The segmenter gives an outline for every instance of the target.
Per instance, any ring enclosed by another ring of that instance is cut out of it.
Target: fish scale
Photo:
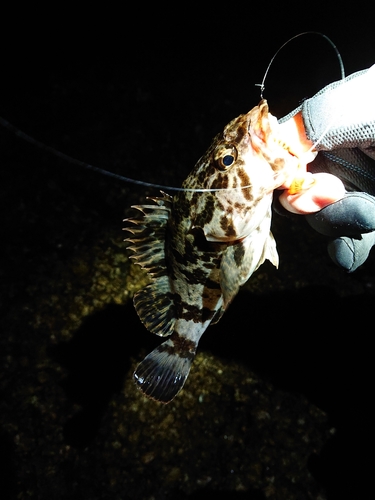
[[[188,376],[200,338],[209,325],[218,321],[242,286],[266,258],[278,267],[278,257],[275,241],[270,230],[272,197],[274,189],[282,185],[288,172],[289,152],[275,140],[272,131],[272,120],[277,120],[269,114],[267,102],[263,99],[260,104],[247,113],[232,120],[214,140],[182,185],[183,189],[173,197],[163,193],[161,197],[152,199],[155,205],[138,205],[139,217],[126,220],[133,225],[125,228],[131,235],[127,240],[135,262],[148,272],[152,282],[134,295],[134,304],[141,321],[154,334],[170,337],[150,353],[137,367],[134,373],[135,384],[145,395],[163,403],[171,401],[182,388]],[[212,191],[194,191],[195,189]]]

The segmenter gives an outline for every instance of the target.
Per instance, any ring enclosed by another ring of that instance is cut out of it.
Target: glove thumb
[[[373,232],[363,234],[358,238],[342,237],[332,240],[328,245],[328,253],[334,263],[345,270],[350,273],[354,271],[365,262],[371,249],[375,243],[375,231]]]

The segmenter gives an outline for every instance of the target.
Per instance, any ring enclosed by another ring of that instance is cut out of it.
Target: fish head
[[[200,190],[190,195],[191,224],[196,228],[202,229],[207,240],[229,242],[242,239],[259,226],[262,221],[269,213],[272,200],[273,190],[282,185],[285,180],[285,167],[291,156],[275,139],[274,130],[277,126],[277,120],[269,113],[267,102],[263,99],[260,104],[245,114],[239,116],[230,122],[221,133],[216,136],[204,156],[199,160],[194,169],[183,184],[184,188]]]

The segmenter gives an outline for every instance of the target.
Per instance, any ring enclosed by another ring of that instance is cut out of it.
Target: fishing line
[[[15,135],[25,141],[40,149],[45,151],[65,161],[108,177],[110,177],[122,182],[135,184],[146,187],[152,187],[169,190],[185,190],[185,189],[151,183],[130,178],[115,173],[92,165],[72,157],[64,153],[33,138],[0,116],[0,124]],[[194,189],[190,190],[194,192]],[[202,191],[206,191],[204,188]]]
[[[186,188],[162,185],[130,178],[107,170],[87,163],[72,157],[56,149],[41,142],[27,134],[0,116],[0,125],[21,139],[38,148],[54,156],[67,162],[80,167],[114,179],[121,182],[133,184],[145,187],[149,187],[166,190],[166,191],[211,192],[249,189],[252,185],[243,186],[234,188]],[[312,31],[310,32],[303,32],[296,35],[284,43],[276,52],[268,65],[261,84],[254,84],[260,87],[260,95],[263,100],[263,92],[265,89],[265,82],[270,68],[274,60],[280,51],[291,41],[303,35],[310,34],[315,34],[321,36],[329,42],[336,52],[339,62],[341,71],[342,79],[345,78],[344,68],[341,56],[338,50],[332,41],[324,34]],[[307,153],[311,152],[322,139],[332,125],[331,122],[327,128],[316,142]],[[278,175],[276,172],[274,178]]]
[[[36,147],[53,155],[58,158],[70,163],[105,176],[113,178],[120,182],[129,183],[145,187],[151,187],[168,191],[201,192],[209,192],[241,190],[250,188],[252,185],[243,186],[232,188],[186,188],[162,185],[134,179],[121,175],[87,163],[72,157],[62,152],[35,139],[18,128],[0,116],[0,125],[11,132],[18,137]],[[276,178],[278,174],[275,174],[274,178]]]
[[[234,188],[184,188],[152,183],[130,178],[107,170],[87,163],[72,157],[64,153],[33,138],[0,116],[0,125],[11,132],[18,137],[34,146],[55,156],[67,162],[117,180],[125,183],[129,183],[145,187],[151,187],[169,191],[209,192],[236,190],[240,190],[250,188],[251,185]]]
[[[260,87],[260,96],[263,100],[263,92],[265,89],[265,81],[271,66],[274,60],[279,53],[285,46],[298,37],[310,34],[314,34],[322,37],[328,41],[335,51],[339,62],[341,75],[341,79],[345,79],[345,72],[343,62],[340,53],[335,45],[331,39],[327,36],[322,33],[313,31],[309,31],[305,32],[302,32],[292,37],[285,42],[275,53],[271,59],[268,65],[263,78],[262,83],[254,85]]]
[[[302,32],[292,37],[285,42],[276,52],[271,59],[268,65],[263,78],[262,83],[254,85],[260,87],[260,96],[263,100],[263,92],[265,89],[265,81],[271,66],[274,60],[281,50],[290,42],[301,36],[312,34],[313,35],[317,35],[323,37],[331,45],[335,52],[339,63],[341,76],[341,80],[345,80],[345,71],[344,66],[341,55],[339,51],[336,46],[330,38],[321,32],[311,31]],[[335,120],[336,116],[333,116],[325,129],[320,136],[314,143],[309,150],[304,153],[304,155],[308,155],[311,151],[312,152],[325,136],[332,126]]]

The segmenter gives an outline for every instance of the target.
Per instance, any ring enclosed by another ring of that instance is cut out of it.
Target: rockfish
[[[278,258],[275,241],[270,229],[272,196],[274,189],[291,185],[288,180],[298,177],[298,160],[277,140],[273,130],[277,125],[277,119],[269,114],[267,102],[263,99],[257,107],[233,120],[214,139],[208,150],[200,159],[174,198],[162,192],[162,197],[151,198],[154,204],[133,206],[141,212],[138,218],[125,220],[134,224],[124,229],[133,234],[128,239],[135,262],[148,272],[152,282],[134,295],[134,305],[141,320],[148,330],[168,339],[154,350],[139,364],[134,373],[135,383],[145,395],[163,403],[171,401],[182,388],[188,375],[201,336],[210,324],[217,323],[241,287],[267,258],[277,268]]]

